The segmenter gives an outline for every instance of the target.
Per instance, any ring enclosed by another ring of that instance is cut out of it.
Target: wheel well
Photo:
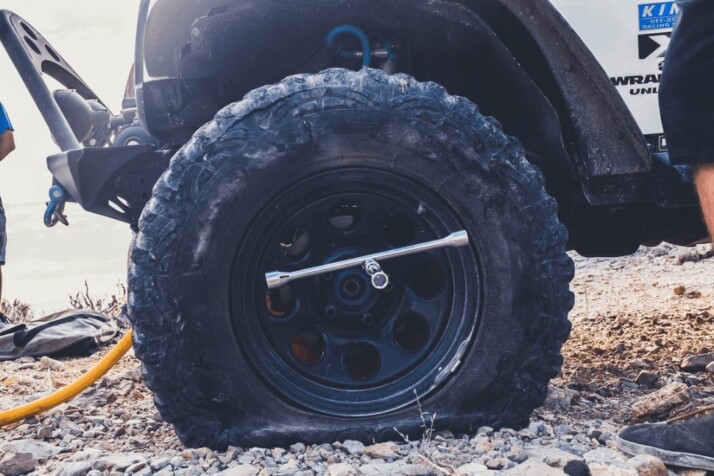
[[[269,0],[263,2],[212,0],[199,3],[188,0],[159,0],[150,15],[146,33],[146,63],[149,76],[176,79],[149,81],[144,84],[146,119],[152,134],[179,145],[224,106],[240,99],[249,91],[296,73],[313,73],[332,66],[360,68],[361,62],[336,58],[325,42],[329,32],[338,25],[354,24],[374,38],[398,38],[400,49],[397,69],[421,80],[438,82],[451,93],[471,99],[485,113],[498,118],[508,133],[519,138],[528,150],[530,159],[545,172],[549,192],[565,204],[573,193],[584,193],[590,204],[624,203],[648,199],[647,176],[650,165],[647,148],[636,124],[596,61],[547,0],[463,0],[456,2],[425,0],[376,0],[366,4],[347,0],[286,2]],[[582,94],[588,88],[597,90],[598,95]],[[557,35],[548,37],[548,29],[557,29]],[[574,43],[564,50],[562,42]]]

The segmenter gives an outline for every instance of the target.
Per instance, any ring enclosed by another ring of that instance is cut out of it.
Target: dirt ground
[[[633,421],[633,408],[670,384],[684,386],[685,399],[667,408],[644,414],[640,419],[659,419],[714,403],[714,375],[706,371],[684,372],[679,367],[687,355],[714,352],[714,263],[710,245],[687,249],[664,245],[654,248],[644,248],[630,258],[586,259],[573,254],[577,272],[572,287],[577,299],[571,318],[573,325],[572,336],[564,348],[565,362],[561,376],[553,382],[551,404],[535,412],[533,432],[544,431],[538,422],[545,421],[549,428],[573,427],[567,439],[539,438],[539,445],[563,447],[586,433],[584,444],[614,449],[613,442],[592,433],[593,424],[612,432]],[[207,450],[183,450],[169,425],[163,422],[153,406],[149,390],[143,385],[137,359],[130,354],[95,387],[75,400],[37,418],[0,430],[0,456],[3,442],[35,440],[62,449],[37,463],[34,474],[191,474],[216,473],[242,467],[245,471],[224,474],[320,474],[351,474],[348,465],[360,465],[360,473],[368,474],[363,465],[404,463],[410,450],[400,445],[393,458],[377,458],[345,450],[347,442],[306,449],[304,445],[286,451],[235,449],[234,454],[214,454]],[[0,364],[0,409],[8,408],[67,384],[100,359],[106,349],[93,357],[58,362],[28,358]],[[486,470],[506,470],[525,462],[504,454],[503,458],[491,451],[472,458]],[[467,455],[459,441],[464,440],[470,452],[483,445],[479,435],[448,436],[443,444],[451,453]],[[520,433],[513,438],[533,444],[534,435]],[[341,461],[349,463],[342,473],[328,469]],[[445,474],[430,463],[423,474]],[[311,452],[315,452],[316,464],[305,466]],[[351,458],[334,457],[340,451]]]
[[[661,245],[655,248],[643,248],[636,255],[612,259],[575,257],[576,275],[572,288],[576,296],[576,305],[570,317],[573,324],[571,337],[564,347],[565,363],[560,377],[553,384],[589,393],[594,404],[575,408],[582,416],[606,418],[617,424],[630,423],[632,403],[652,390],[673,382],[683,382],[692,388],[693,399],[692,406],[711,405],[714,395],[714,377],[708,372],[681,372],[680,365],[687,356],[714,352],[714,264],[710,245],[688,248]],[[654,382],[647,384],[635,383],[642,372]]]

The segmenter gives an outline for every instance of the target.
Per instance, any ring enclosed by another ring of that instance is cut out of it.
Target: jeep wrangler
[[[559,373],[574,298],[568,287],[575,271],[567,250],[587,256],[619,256],[662,241],[688,246],[708,239],[688,168],[670,166],[657,103],[657,84],[677,10],[676,3],[626,0],[145,0],[140,5],[133,72],[120,114],[114,115],[32,24],[10,11],[0,11],[0,38],[61,149],[47,161],[53,180],[45,221],[48,226],[65,221],[64,203],[76,202],[87,211],[127,223],[136,232],[128,274],[128,313],[134,325],[134,349],[162,417],[173,424],[185,445],[224,448],[230,445],[260,446],[353,439],[372,441],[422,433],[420,411],[436,414],[435,427],[466,433],[481,426],[522,427],[546,396],[548,381]],[[65,89],[51,92],[43,76],[57,79]]]

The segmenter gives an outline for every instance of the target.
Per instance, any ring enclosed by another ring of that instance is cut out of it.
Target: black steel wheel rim
[[[272,198],[249,227],[233,263],[231,285],[231,302],[234,330],[247,360],[264,380],[291,403],[324,413],[342,416],[360,416],[384,413],[407,405],[435,390],[456,370],[476,331],[481,300],[481,280],[475,247],[437,250],[380,262],[392,282],[387,290],[374,290],[364,269],[356,268],[296,281],[270,292],[263,277],[267,271],[291,271],[440,238],[465,227],[452,206],[422,185],[393,172],[364,168],[342,169],[320,173],[300,182]]]

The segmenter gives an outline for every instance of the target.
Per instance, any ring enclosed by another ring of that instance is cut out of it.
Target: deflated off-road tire
[[[163,418],[173,424],[185,445],[198,447],[263,446],[356,439],[367,442],[399,438],[395,429],[417,438],[422,432],[419,408],[436,415],[435,428],[467,433],[483,425],[517,427],[527,424],[530,413],[544,401],[549,380],[558,374],[562,361],[560,350],[570,331],[567,315],[574,301],[568,287],[574,270],[566,251],[566,231],[558,221],[555,201],[545,192],[541,173],[525,160],[520,142],[505,135],[497,121],[483,115],[467,99],[451,96],[439,85],[368,69],[358,72],[334,69],[313,75],[297,75],[249,93],[244,99],[223,109],[179,151],[156,186],[140,222],[129,274],[129,311],[134,324],[134,347]],[[459,230],[468,231],[470,245],[397,258],[380,263],[392,282],[385,291],[374,290],[361,267],[295,281],[278,290],[268,291],[265,272],[294,270],[444,237]]]

